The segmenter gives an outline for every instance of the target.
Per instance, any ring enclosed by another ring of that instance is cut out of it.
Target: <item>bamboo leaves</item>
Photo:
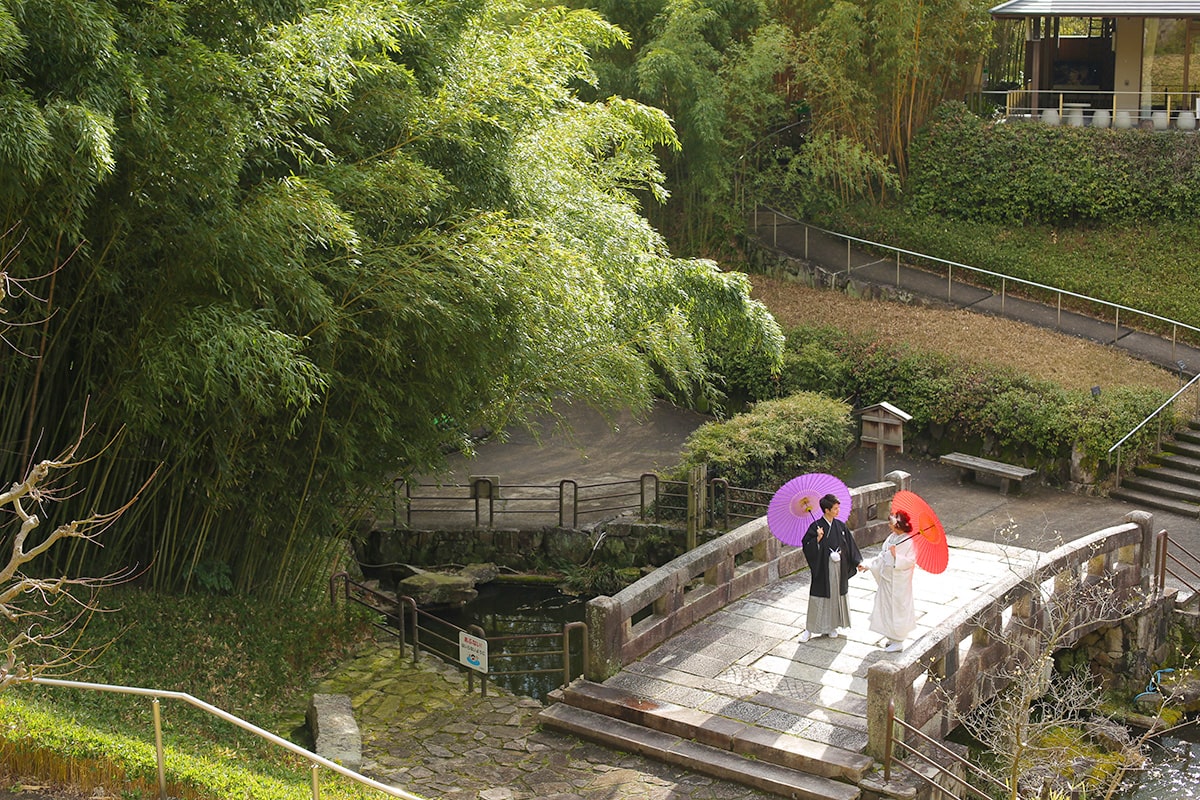
[[[448,448],[463,447],[469,431],[518,423],[564,396],[644,408],[659,387],[718,396],[715,369],[727,351],[776,358],[777,329],[740,283],[705,262],[678,261],[637,210],[638,199],[665,193],[655,150],[678,146],[666,114],[620,98],[585,103],[577,89],[591,81],[591,49],[623,44],[623,35],[592,12],[501,0],[469,4],[341,0],[317,8],[236,0],[224,4],[116,1],[94,7],[95,64],[73,57],[75,46],[18,16],[11,36],[0,13],[0,55],[20,48],[32,68],[10,80],[0,138],[3,178],[26,193],[0,196],[0,217],[27,219],[31,232],[13,274],[43,275],[80,241],[87,244],[51,281],[43,324],[15,333],[23,350],[42,354],[35,366],[0,372],[0,398],[21,412],[3,431],[14,452],[36,440],[63,442],[85,396],[96,397],[94,421],[104,431],[128,430],[81,478],[80,505],[131,494],[160,461],[164,470],[106,544],[108,565],[145,564],[157,586],[186,586],[198,563],[225,563],[237,589],[282,595],[311,587],[370,495],[397,474],[436,469]],[[48,98],[39,92],[63,77],[49,62],[56,48],[67,50],[79,99]],[[76,547],[62,560],[66,566],[95,556]],[[28,198],[46,199],[36,215]]]

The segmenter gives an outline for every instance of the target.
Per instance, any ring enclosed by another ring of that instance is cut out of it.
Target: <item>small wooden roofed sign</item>
[[[1011,0],[990,9],[989,14],[998,18],[1063,17],[1096,18],[1143,17],[1183,18],[1200,16],[1200,0]]]
[[[886,451],[903,452],[903,425],[913,418],[910,414],[887,402],[881,402],[864,408],[857,412],[862,422],[862,431],[860,437],[860,446],[873,446],[876,451],[876,480],[882,481],[885,473],[884,456]]]
[[[887,402],[881,402],[864,408],[857,412],[862,421],[861,443],[894,448],[899,452],[903,452],[903,424],[913,419],[910,414]]]

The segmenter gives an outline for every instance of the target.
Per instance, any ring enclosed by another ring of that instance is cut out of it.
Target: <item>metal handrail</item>
[[[845,239],[848,245],[852,242],[868,247],[880,249],[926,261],[945,265],[950,271],[948,275],[948,286],[953,280],[953,267],[1001,280],[1004,284],[1012,282],[1055,294],[1060,297],[1058,310],[1061,316],[1061,297],[1067,297],[1095,304],[1115,310],[1119,326],[1119,313],[1124,311],[1171,325],[1173,329],[1180,328],[1200,334],[1200,327],[1195,326],[1153,313],[1087,295],[1021,278],[885,244],[822,228],[792,217],[769,206],[764,206],[763,210],[768,211],[773,215],[837,238]],[[848,254],[847,259],[847,274],[853,270]],[[1173,334],[1172,343],[1174,348],[1176,338]]]
[[[1172,359],[1176,355],[1175,350],[1178,328],[1200,334],[1200,328],[1192,325],[1153,313],[1052,286],[933,256],[825,229],[791,217],[769,206],[763,206],[775,217],[780,217],[805,227],[805,249],[804,258],[808,258],[808,245],[807,232],[810,228],[832,237],[844,239],[847,244],[847,275],[852,271],[850,244],[854,242],[867,247],[895,252],[897,267],[897,286],[900,282],[899,272],[900,256],[904,255],[928,262],[940,263],[947,267],[948,300],[952,292],[954,267],[1000,280],[1002,307],[1008,281],[1043,291],[1054,293],[1058,296],[1058,314],[1061,321],[1062,297],[1067,297],[1113,309],[1115,313],[1114,345],[1120,337],[1120,313],[1124,311],[1172,326]],[[1108,450],[1108,455],[1118,449],[1115,470],[1117,487],[1120,485],[1120,453],[1118,448],[1128,439],[1160,413],[1200,379],[1200,371],[1194,376],[1169,399]],[[758,228],[756,207],[754,227]]]
[[[1118,442],[1108,449],[1107,453],[1110,454],[1144,426],[1200,379],[1200,373],[1198,373],[1166,401],[1122,438]]]
[[[903,761],[894,757],[894,746],[896,739],[894,731],[897,725],[908,735],[916,738],[963,768],[968,773],[1006,794],[1009,788],[969,761],[954,753],[939,742],[903,720],[896,717],[894,699],[888,705],[887,741],[885,745],[884,774],[885,783],[890,782],[893,762],[907,770],[934,789],[940,791],[945,791],[943,787],[934,780]],[[949,770],[927,755],[907,745],[902,738],[899,744],[907,749],[908,753],[935,770],[940,776],[950,779],[967,791],[985,800],[992,800],[991,796]]]
[[[152,697],[159,796],[161,800],[167,800],[165,765],[160,708],[160,698],[181,700],[213,716],[217,717],[308,760],[312,770],[311,783],[313,800],[319,800],[319,789],[318,768],[325,767],[365,786],[405,800],[424,800],[419,796],[374,780],[310,751],[189,694],[181,692],[38,677],[32,677],[30,683],[53,687],[77,689]]]
[[[553,650],[490,652],[488,672],[480,672],[481,696],[486,697],[489,677],[547,674],[561,671],[559,667],[512,670],[492,670],[490,662],[521,657],[539,657],[562,654],[563,685],[570,683],[574,676],[571,670],[570,646],[572,632],[582,630],[582,662],[586,665],[589,657],[587,627],[584,621],[565,622],[561,631],[536,634],[515,634],[491,637],[478,624],[464,628],[418,607],[415,599],[409,596],[391,597],[355,581],[345,572],[338,572],[330,577],[330,598],[332,604],[337,604],[337,582],[342,581],[344,601],[356,603],[374,612],[384,614],[396,628],[373,624],[399,638],[401,653],[406,645],[411,643],[413,664],[418,663],[421,651],[434,654],[448,663],[461,667],[467,672],[468,692],[474,692],[474,681],[477,670],[466,668],[451,655],[435,646],[422,645],[421,636],[422,632],[448,649],[458,646],[458,642],[419,622],[422,617],[433,621],[445,630],[468,633],[487,642],[490,650],[492,644],[502,644],[512,641],[559,640],[562,646]],[[379,605],[373,605],[351,594],[351,586],[361,593],[375,599]],[[402,609],[394,616],[378,606],[397,603]]]
[[[1108,449],[1107,454],[1111,455],[1115,449],[1117,453],[1115,468],[1115,482],[1119,489],[1121,482],[1121,470],[1120,447],[1127,440],[1153,419],[1200,379],[1200,373],[1198,373],[1167,400],[1115,444]]]
[[[473,527],[491,527],[501,515],[554,519],[559,527],[576,527],[580,516],[617,512],[636,511],[642,516],[646,515],[646,478],[658,479],[651,473],[646,473],[638,478],[580,484],[574,479],[564,479],[552,484],[514,484],[494,483],[490,478],[478,478],[470,484],[445,484],[415,483],[401,478],[393,481],[392,518],[394,527],[411,526],[414,514],[458,515],[461,519],[473,514]],[[536,494],[521,497],[499,496],[501,491],[533,490]],[[440,507],[421,508],[421,501],[437,501]],[[436,488],[440,493],[421,493]],[[600,504],[582,508],[581,504]]]
[[[713,502],[710,512],[710,524],[715,525],[717,520],[717,505],[721,506],[722,528],[727,529],[731,527],[730,518],[742,521],[756,519],[766,514],[772,495],[771,491],[730,486],[728,480],[723,478],[714,478],[708,481]],[[739,510],[732,510],[736,506]]]
[[[1165,590],[1166,576],[1169,575],[1182,583],[1187,590],[1194,596],[1200,595],[1200,558],[1185,549],[1177,549],[1173,553],[1169,547],[1170,540],[1168,533],[1165,529],[1156,534],[1156,556],[1155,567],[1156,587],[1159,595]],[[1172,569],[1171,564],[1186,573],[1190,579]],[[1185,556],[1189,561],[1177,556],[1175,552]]]

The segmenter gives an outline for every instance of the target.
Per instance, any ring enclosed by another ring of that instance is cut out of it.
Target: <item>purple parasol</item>
[[[832,494],[838,498],[840,505],[836,518],[845,522],[850,514],[852,501],[848,487],[837,477],[824,473],[806,473],[788,481],[773,496],[767,509],[767,521],[771,533],[784,544],[799,546],[811,522],[823,515],[818,501],[826,494]]]

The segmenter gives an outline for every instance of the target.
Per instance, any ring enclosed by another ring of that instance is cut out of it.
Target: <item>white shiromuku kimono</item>
[[[913,571],[915,567],[915,551],[908,534],[897,534],[892,532],[883,543],[880,554],[870,561],[868,566],[877,583],[877,591],[869,621],[869,629],[895,642],[903,641],[915,627],[915,614],[912,589]],[[892,557],[891,548],[896,545],[896,556]]]

